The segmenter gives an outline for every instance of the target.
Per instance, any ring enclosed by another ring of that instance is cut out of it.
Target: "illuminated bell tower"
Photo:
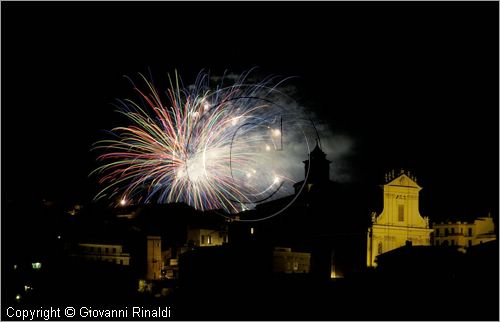
[[[429,222],[428,217],[422,217],[419,211],[419,192],[422,188],[417,183],[416,178],[409,173],[401,170],[398,176],[395,175],[394,171],[386,175],[386,183],[382,186],[384,199],[383,210],[380,214],[372,212],[372,223],[368,230],[367,253],[367,266],[372,267],[376,266],[375,260],[378,255],[403,246],[409,241],[413,245],[430,245],[430,235],[432,231],[429,227]]]

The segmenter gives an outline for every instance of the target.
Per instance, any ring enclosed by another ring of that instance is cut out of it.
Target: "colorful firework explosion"
[[[194,85],[185,88],[180,85],[181,81],[176,72],[173,81],[169,76],[170,86],[163,98],[153,84],[142,76],[147,92],[134,85],[134,89],[141,99],[141,103],[130,100],[119,100],[118,112],[122,114],[131,122],[130,126],[113,128],[114,139],[98,141],[95,148],[104,150],[97,159],[104,164],[92,172],[100,175],[100,184],[105,185],[95,199],[106,197],[118,201],[122,206],[130,202],[157,203],[184,202],[199,210],[220,209],[231,214],[248,209],[258,203],[279,196],[284,183],[297,181],[287,176],[285,167],[280,166],[281,160],[286,160],[287,156],[280,153],[287,144],[282,141],[287,138],[292,139],[292,131],[285,136],[284,128],[294,129],[293,134],[301,133],[302,120],[291,113],[280,103],[285,95],[278,90],[271,77],[257,84],[246,84],[248,73],[241,76],[231,86],[223,87],[219,84],[214,90],[210,89],[210,79],[208,74],[200,73]],[[303,137],[308,148],[307,138]]]

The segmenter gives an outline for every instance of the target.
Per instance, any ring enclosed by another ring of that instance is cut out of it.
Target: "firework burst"
[[[100,176],[99,183],[105,187],[97,194],[96,199],[105,197],[118,200],[121,205],[131,202],[159,203],[184,202],[200,210],[221,209],[229,213],[239,212],[278,195],[284,183],[296,181],[286,175],[286,170],[280,167],[280,152],[283,148],[284,128],[298,128],[299,124],[292,124],[295,119],[282,105],[276,103],[278,97],[285,97],[278,90],[273,78],[268,78],[256,85],[245,82],[249,74],[244,74],[230,86],[224,87],[220,84],[211,90],[209,74],[200,73],[194,85],[184,88],[176,72],[167,91],[161,95],[152,83],[141,75],[141,80],[144,84],[144,90],[133,85],[141,101],[119,100],[118,111],[128,119],[130,124],[112,129],[115,138],[97,142],[95,148],[102,151],[98,158],[103,164],[93,171]]]

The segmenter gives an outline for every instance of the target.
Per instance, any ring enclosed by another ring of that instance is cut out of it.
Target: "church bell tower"
[[[308,160],[303,161],[305,173],[304,171],[305,182],[303,181],[299,182],[294,185],[295,193],[298,193],[301,187],[305,184],[304,188],[308,192],[315,186],[324,185],[330,183],[330,163],[332,162],[326,159],[326,155],[321,149],[317,139],[315,148],[310,152]]]
[[[308,182],[313,184],[328,181],[330,178],[329,165],[332,162],[326,159],[326,154],[321,150],[317,140],[315,148],[311,151],[309,159],[302,162],[305,164],[305,176]]]

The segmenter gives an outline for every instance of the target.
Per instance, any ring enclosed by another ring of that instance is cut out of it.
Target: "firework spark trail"
[[[168,104],[162,100],[156,88],[141,74],[148,91],[143,91],[134,85],[134,89],[144,103],[141,105],[131,100],[120,100],[119,112],[130,121],[131,125],[113,128],[115,138],[97,142],[95,148],[104,150],[97,160],[105,163],[92,172],[100,175],[99,183],[105,186],[95,199],[104,197],[147,202],[184,202],[200,210],[221,209],[231,213],[238,212],[242,204],[251,204],[269,197],[275,193],[285,181],[295,182],[280,169],[275,151],[278,144],[275,137],[282,135],[277,127],[278,121],[287,112],[273,103],[273,95],[283,95],[272,86],[272,77],[256,85],[245,85],[247,74],[243,75],[234,85],[227,87],[218,86],[215,90],[209,90],[209,76],[200,72],[194,86],[188,89],[182,89],[176,72],[174,81],[170,80],[170,87],[167,91]]]

